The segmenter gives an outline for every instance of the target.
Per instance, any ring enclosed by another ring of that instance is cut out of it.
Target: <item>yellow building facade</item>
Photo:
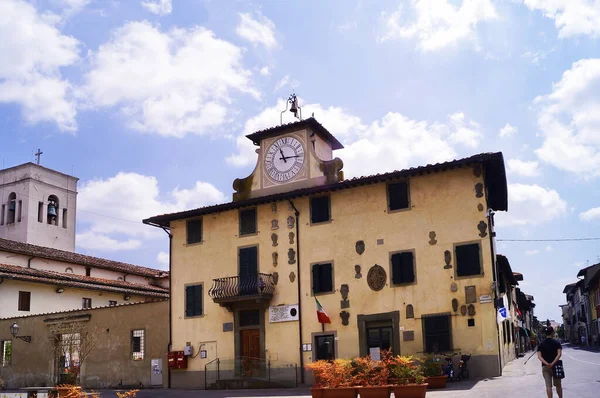
[[[248,136],[258,147],[257,167],[249,177],[234,181],[234,202],[148,218],[144,223],[168,229],[171,237],[171,351],[188,350],[187,368],[171,370],[171,387],[209,387],[218,380],[240,376],[273,377],[300,382],[311,382],[302,370],[304,365],[320,358],[348,358],[369,354],[376,357],[382,349],[391,349],[395,354],[419,356],[427,352],[471,353],[471,376],[497,376],[502,370],[496,310],[496,255],[494,246],[493,211],[507,211],[507,187],[502,153],[481,154],[465,159],[344,181],[341,160],[331,154],[342,145],[313,118],[263,131]],[[317,299],[332,323],[319,324],[317,317]]]

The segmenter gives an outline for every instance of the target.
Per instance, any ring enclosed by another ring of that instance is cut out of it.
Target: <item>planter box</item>
[[[358,394],[356,388],[352,387],[340,387],[336,388],[311,388],[311,394],[313,398],[356,398]]]
[[[440,376],[429,376],[425,377],[425,383],[429,384],[428,388],[431,389],[436,389],[445,388],[446,386],[447,381],[448,377],[446,375],[442,375]]]
[[[398,385],[392,387],[394,394],[395,398],[425,398],[428,384],[424,383],[425,384],[416,384]]]
[[[391,390],[390,386],[365,386],[363,387],[356,387],[357,391],[361,398],[390,398]]]

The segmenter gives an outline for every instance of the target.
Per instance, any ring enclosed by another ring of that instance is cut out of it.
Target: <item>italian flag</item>
[[[317,314],[318,322],[323,324],[326,323],[330,324],[331,322],[330,318],[329,318],[324,309],[316,297],[315,298],[317,309]]]

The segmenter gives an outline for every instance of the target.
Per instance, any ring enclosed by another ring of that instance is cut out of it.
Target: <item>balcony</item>
[[[208,295],[212,298],[214,302],[229,308],[235,303],[254,301],[260,303],[268,303],[272,298],[275,288],[272,274],[266,274],[260,273],[258,274],[240,277],[240,276],[227,277],[214,279],[212,287],[208,290]]]

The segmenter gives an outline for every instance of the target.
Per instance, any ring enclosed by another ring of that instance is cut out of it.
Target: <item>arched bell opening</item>
[[[7,220],[7,224],[11,224],[15,223],[16,214],[17,208],[16,193],[12,192],[11,192],[8,197],[8,207]]]
[[[48,199],[47,212],[47,223],[53,225],[58,225],[58,214],[59,202],[58,198],[54,195],[50,195]]]

